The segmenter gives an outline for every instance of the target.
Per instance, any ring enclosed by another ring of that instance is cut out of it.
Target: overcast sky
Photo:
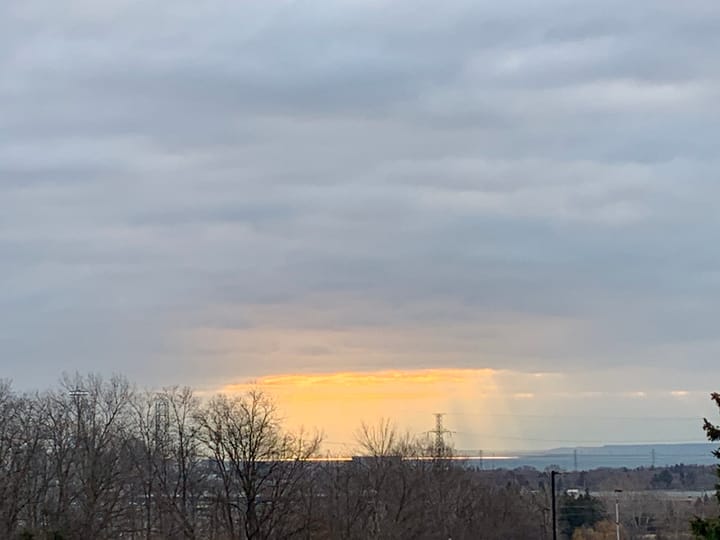
[[[54,1],[12,0],[0,3],[0,368],[22,388],[49,386],[64,371],[122,372],[143,385],[182,383],[208,389],[270,375],[440,368],[497,370],[507,374],[562,374],[564,390],[635,396],[615,401],[619,411],[632,410],[642,392],[650,409],[667,416],[709,413],[708,391],[720,389],[720,267],[717,164],[720,87],[720,10],[716,1],[402,1]],[[703,434],[692,422],[682,439]],[[508,382],[507,392],[528,395]]]

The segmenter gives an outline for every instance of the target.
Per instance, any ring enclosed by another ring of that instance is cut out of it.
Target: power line
[[[510,436],[476,432],[458,431],[457,434],[477,436],[491,439],[510,440],[541,442],[547,442],[581,444],[627,445],[658,444],[698,444],[702,443],[711,444],[706,441],[698,440],[680,440],[676,441],[662,440],[615,441],[599,439],[568,439],[542,438],[519,436]]]
[[[509,413],[445,413],[449,416],[497,417],[506,418],[504,417],[517,418],[542,418],[555,419],[564,418],[568,419],[595,420],[637,420],[646,421],[650,420],[667,421],[691,421],[689,420],[702,422],[704,416],[626,416],[588,415],[541,414]]]

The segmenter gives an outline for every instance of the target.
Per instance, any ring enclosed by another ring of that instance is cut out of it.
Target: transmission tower
[[[447,447],[445,443],[445,435],[452,433],[444,428],[443,421],[444,413],[435,413],[435,429],[429,432],[430,434],[434,435],[434,457],[444,457],[447,453]]]

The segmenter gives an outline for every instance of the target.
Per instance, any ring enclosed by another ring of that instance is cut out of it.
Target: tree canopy
[[[707,540],[720,540],[720,517],[703,518],[697,517],[691,521],[691,529],[696,538]],[[713,442],[720,442],[720,426],[715,425],[705,418],[703,428],[708,439]],[[720,409],[720,393],[715,392],[711,394],[711,398]],[[720,483],[716,487],[716,497],[720,503]],[[714,456],[720,459],[720,448],[713,452]],[[718,477],[720,478],[720,465],[717,470]]]

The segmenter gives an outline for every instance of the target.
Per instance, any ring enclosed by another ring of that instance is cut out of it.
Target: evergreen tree
[[[699,517],[695,517],[691,523],[691,529],[696,538],[707,540],[720,540],[720,517],[703,519]],[[709,440],[715,442],[720,441],[720,427],[713,424],[705,418],[703,428]],[[712,393],[711,398],[720,409],[720,393]],[[720,484],[716,484],[716,497],[720,503]],[[714,456],[720,459],[720,448],[712,452]],[[716,472],[720,478],[720,466],[718,466]]]
[[[585,527],[591,528],[606,517],[605,505],[601,500],[590,495],[587,489],[585,493],[575,497],[565,494],[560,499],[560,508],[559,521],[561,532],[569,538],[572,537],[574,530]]]

